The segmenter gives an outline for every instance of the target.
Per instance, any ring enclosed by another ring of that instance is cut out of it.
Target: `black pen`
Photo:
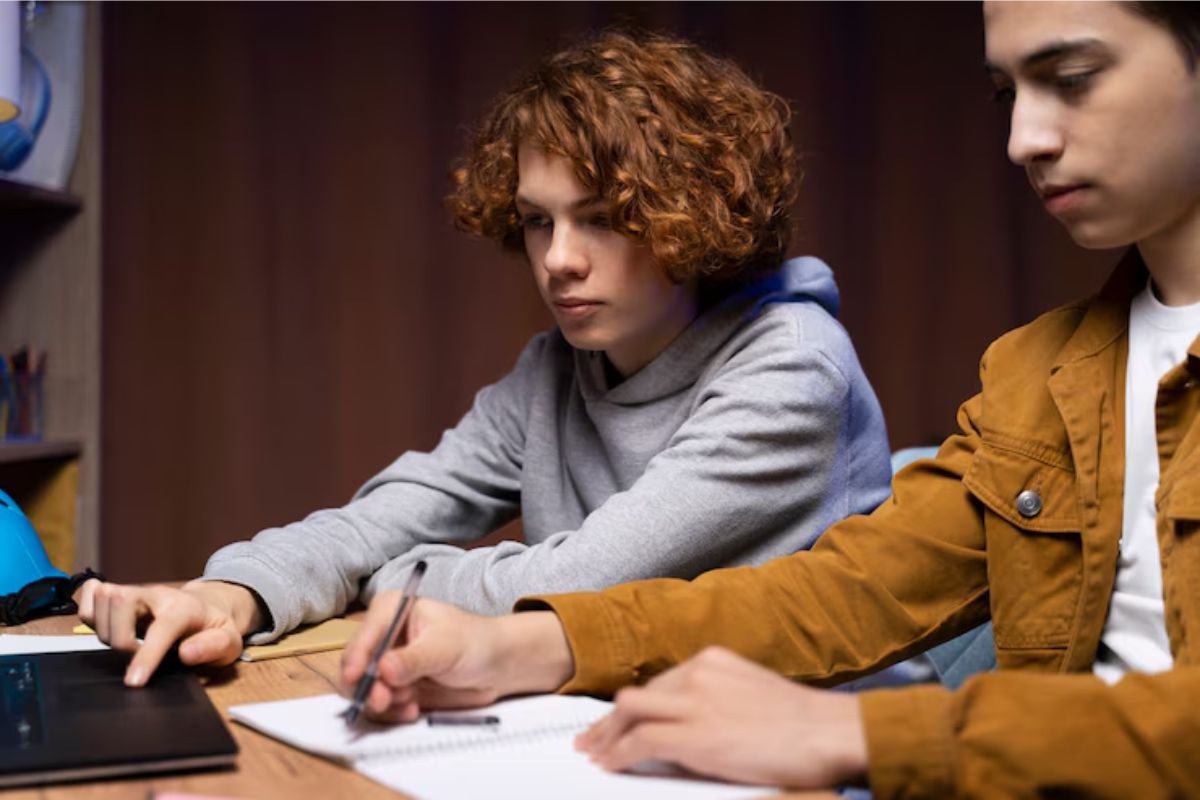
[[[431,713],[426,716],[427,725],[432,726],[498,726],[500,722],[500,717],[492,715],[466,714],[447,714]]]
[[[420,581],[427,568],[426,562],[421,561],[416,564],[410,577],[403,590],[400,602],[385,635],[378,643],[368,663],[367,668],[357,684],[352,703],[342,714],[348,726],[352,726],[360,715],[367,697],[377,677],[379,664],[384,654],[392,645],[403,626],[416,597],[416,591]]]

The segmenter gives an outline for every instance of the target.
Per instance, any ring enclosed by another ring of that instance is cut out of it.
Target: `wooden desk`
[[[244,703],[302,697],[337,691],[335,682],[341,651],[328,652],[236,665],[203,678],[209,696],[222,715],[241,749],[234,770],[71,784],[0,792],[6,800],[142,800],[152,793],[169,791],[263,800],[274,798],[364,798],[396,798],[400,795],[347,769],[277,742],[228,719],[228,707]],[[70,616],[38,620],[24,625],[0,629],[4,633],[29,634],[69,634],[78,617]],[[794,800],[838,797],[830,793],[803,793],[786,795]],[[564,799],[570,796],[569,788],[564,787]]]

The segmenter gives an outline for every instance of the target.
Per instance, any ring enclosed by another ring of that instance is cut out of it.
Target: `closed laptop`
[[[0,787],[90,779],[112,776],[231,766],[234,762],[238,747],[195,676],[183,668],[164,665],[145,688],[129,689],[122,683],[129,656],[106,650],[100,651],[0,656]]]

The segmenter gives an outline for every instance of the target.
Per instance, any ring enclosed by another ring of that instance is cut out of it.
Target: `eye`
[[[610,216],[605,213],[597,213],[588,218],[588,224],[593,227],[604,230],[612,230],[612,224]]]
[[[545,229],[550,227],[551,223],[548,217],[541,215],[529,215],[521,217],[521,226],[525,229],[531,231]]]
[[[1079,95],[1089,88],[1098,71],[1092,71],[1065,73],[1054,76],[1052,85],[1061,93],[1067,95]]]
[[[988,69],[989,76],[992,87],[992,99],[995,103],[1011,107],[1015,99],[1016,90],[1014,82],[1010,76],[998,69]]]

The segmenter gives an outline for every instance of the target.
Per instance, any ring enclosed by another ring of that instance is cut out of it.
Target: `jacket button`
[[[1016,505],[1018,511],[1020,515],[1026,518],[1032,518],[1037,516],[1041,512],[1043,504],[1041,496],[1038,492],[1031,490],[1024,490],[1017,496]]]

